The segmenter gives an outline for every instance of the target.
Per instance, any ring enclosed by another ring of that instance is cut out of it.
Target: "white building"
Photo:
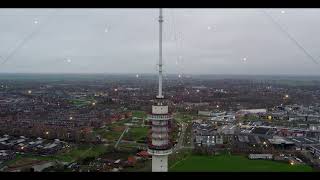
[[[239,111],[239,113],[248,114],[263,114],[267,113],[267,109],[243,109]]]
[[[271,154],[249,154],[249,159],[272,159],[273,157],[273,155]]]

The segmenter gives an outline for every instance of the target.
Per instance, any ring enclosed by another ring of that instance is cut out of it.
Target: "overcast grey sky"
[[[158,56],[158,9],[0,9],[0,72],[65,73],[155,73]],[[198,74],[296,74],[311,75],[320,74],[320,9],[264,9],[292,35],[319,63],[316,64],[295,44],[259,9],[164,9],[164,52],[165,73]]]

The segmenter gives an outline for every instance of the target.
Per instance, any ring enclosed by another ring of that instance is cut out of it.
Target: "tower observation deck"
[[[156,97],[156,102],[152,107],[152,111],[148,118],[151,123],[151,133],[149,137],[150,140],[148,144],[148,151],[152,156],[152,172],[168,172],[168,155],[172,153],[172,144],[169,137],[170,127],[172,116],[169,112],[168,106],[166,105],[162,91],[162,24],[163,22],[162,9],[160,9],[159,14],[159,63],[158,90],[158,94]]]

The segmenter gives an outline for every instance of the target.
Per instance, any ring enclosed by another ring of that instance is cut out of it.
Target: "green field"
[[[80,99],[74,99],[70,101],[73,105],[80,107],[80,106],[84,106],[88,105],[92,103],[92,101]]]
[[[178,172],[206,172],[210,171],[223,172],[311,172],[312,168],[308,166],[304,165],[290,165],[286,163],[272,161],[270,160],[250,160],[243,156],[231,155],[206,156],[196,155],[190,155],[183,160],[178,161],[170,167],[169,171]]]
[[[97,157],[102,154],[108,151],[108,149],[106,146],[102,145],[81,145],[72,149],[68,152],[62,153],[56,155],[46,156],[34,156],[29,155],[24,156],[26,157],[39,160],[53,161],[55,160],[67,162],[77,161],[78,160],[90,157]]]
[[[132,117],[142,118],[146,118],[147,116],[146,112],[142,111],[133,111],[132,113]]]
[[[42,161],[53,161],[72,162],[82,160],[86,158],[95,158],[109,151],[109,148],[103,145],[79,145],[79,146],[72,148],[70,151],[54,155],[46,156],[29,155],[27,154],[23,155],[19,155],[14,159],[5,163],[6,166],[12,166],[10,167],[21,166],[29,162],[32,162],[37,160]]]
[[[55,156],[57,159],[68,162],[75,160],[83,159],[89,157],[97,157],[102,154],[106,152],[107,152],[107,147],[106,147],[103,145],[98,145],[92,146],[88,145],[84,145],[73,149],[69,152],[67,153]]]
[[[136,141],[143,139],[147,137],[148,129],[148,127],[134,127],[129,129],[128,133],[125,134],[124,139],[126,139]]]
[[[99,133],[102,137],[102,138],[106,139],[111,142],[114,141],[115,141],[121,136],[122,132],[123,131],[111,131],[113,130],[106,131],[105,129],[99,132]]]
[[[179,122],[188,122],[192,121],[192,116],[188,114],[179,113],[175,113],[177,114],[174,114],[174,119]]]
[[[121,135],[123,131],[119,131],[113,130],[120,127],[126,128],[124,126],[125,123],[128,123],[132,120],[130,119],[124,119],[119,121],[118,121],[111,124],[106,125],[106,127],[102,128],[98,128],[94,130],[94,134],[96,135],[100,135],[102,138],[106,139],[111,142],[118,140],[118,139]]]

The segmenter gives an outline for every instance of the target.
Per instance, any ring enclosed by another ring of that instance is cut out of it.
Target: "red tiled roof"
[[[137,160],[133,157],[132,156],[128,157],[128,162],[131,163],[135,163],[136,161]]]
[[[142,151],[136,154],[139,156],[147,157],[151,155],[146,151]]]

